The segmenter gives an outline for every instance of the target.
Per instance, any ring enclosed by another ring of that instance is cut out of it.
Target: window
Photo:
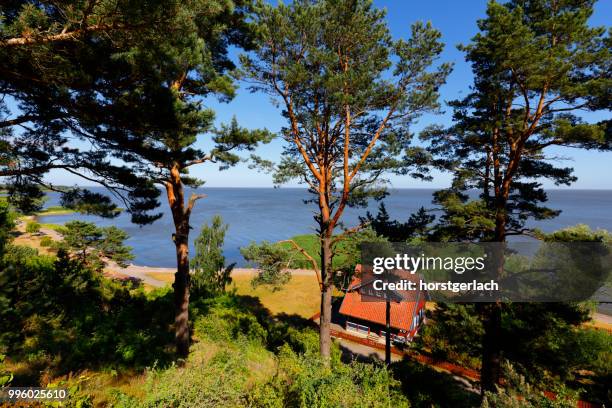
[[[347,331],[352,331],[365,334],[369,334],[369,327],[355,323],[347,321],[346,326]]]

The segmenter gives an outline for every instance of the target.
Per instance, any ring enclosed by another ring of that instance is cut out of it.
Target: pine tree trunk
[[[494,392],[501,376],[501,343],[502,337],[501,314],[501,303],[498,302],[483,306],[484,318],[483,356],[482,356],[481,379],[481,393],[484,395],[485,390]],[[494,240],[497,243],[503,243],[506,239],[506,223],[505,208],[506,204],[505,200],[498,200],[496,211],[496,224]],[[493,258],[495,263],[496,273],[498,279],[502,276],[504,265],[504,255],[502,245],[495,249]]]
[[[189,311],[190,281],[189,266],[189,249],[188,245],[190,212],[185,210],[184,190],[178,165],[174,165],[170,170],[170,178],[166,185],[167,194],[175,228],[175,234],[173,234],[173,239],[175,244],[177,264],[177,269],[173,285],[174,293],[175,322],[174,326],[175,332],[175,341],[176,351],[178,356],[184,358],[188,357],[190,342]]]
[[[485,313],[483,347],[483,352],[481,374],[481,390],[482,396],[487,391],[495,392],[496,386],[499,382],[501,375],[501,351],[500,347],[501,341],[501,303],[494,303],[489,305],[484,306]]]
[[[321,273],[322,285],[321,298],[320,321],[320,354],[325,361],[329,361],[330,357],[331,341],[331,336],[330,331],[331,325],[332,303],[332,283],[331,254],[331,236],[323,236],[321,240]]]
[[[190,337],[189,318],[190,275],[189,269],[188,230],[189,229],[180,227],[176,229],[182,232],[175,234],[175,241],[177,261],[177,271],[175,274],[175,280],[173,285],[174,291],[175,319],[175,340],[177,355],[184,358],[189,354]]]

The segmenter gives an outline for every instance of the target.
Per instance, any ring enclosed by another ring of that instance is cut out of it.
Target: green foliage
[[[479,368],[479,358],[482,352],[481,345],[483,330],[481,321],[474,305],[437,303],[435,309],[428,313],[428,323],[421,328],[418,336],[415,340],[415,345],[422,350],[430,353],[435,357],[443,360],[452,361],[473,368]]]
[[[516,372],[511,364],[507,363],[504,366],[504,377],[507,383],[502,387],[498,387],[495,393],[487,391],[484,396],[481,406],[481,408],[487,408],[491,407],[500,408],[572,408],[576,407],[576,395],[569,392],[563,387],[558,388],[554,399],[548,396],[525,381],[525,378]]]
[[[474,79],[470,93],[462,100],[450,102],[454,113],[451,127],[432,126],[422,132],[421,138],[427,145],[424,159],[440,170],[450,172],[453,177],[451,186],[434,194],[434,201],[442,212],[432,238],[439,241],[488,241],[505,242],[509,236],[540,233],[527,225],[530,220],[544,220],[558,216],[560,211],[543,206],[548,198],[541,181],[546,179],[557,185],[569,185],[576,180],[572,168],[559,166],[554,146],[607,150],[612,146],[604,123],[589,123],[580,115],[582,110],[596,110],[610,106],[609,89],[612,84],[609,69],[612,58],[609,35],[604,27],[593,27],[587,22],[593,11],[594,1],[512,0],[506,2],[488,1],[486,17],[478,21],[479,30],[468,45],[460,47],[471,65]],[[500,307],[482,306],[482,317],[486,333],[483,337],[482,388],[492,390],[499,374],[500,348],[504,339],[499,317],[501,313]],[[496,270],[501,276],[503,261]],[[542,334],[543,323],[536,331]]]
[[[46,200],[45,195],[38,184],[33,183],[24,177],[16,176],[8,186],[7,190],[8,194],[8,202],[19,211],[24,214],[31,215],[41,210]]]
[[[36,234],[40,232],[41,224],[37,222],[33,221],[34,222],[28,222],[25,229],[26,233],[32,234]]]
[[[375,217],[368,211],[365,217],[359,217],[362,224],[368,224],[377,234],[386,238],[391,242],[404,242],[414,239],[426,239],[428,235],[435,217],[434,215],[430,214],[422,207],[415,213],[410,215],[409,219],[403,223],[396,220],[391,220],[384,203],[380,203],[377,215]]]
[[[315,260],[318,266],[320,267],[320,257],[321,245],[320,238],[315,234],[304,234],[291,237],[290,240],[293,241],[308,254],[311,258]],[[309,258],[295,249],[294,245],[290,242],[284,242],[282,241],[277,244],[292,253],[290,266],[294,268],[312,269],[313,265]]]
[[[541,233],[541,239],[548,242],[600,242],[608,245],[612,244],[612,234],[606,230],[592,230],[588,225],[582,224],[577,225],[561,229],[548,234]]]
[[[21,197],[30,201],[42,192],[38,184],[44,174],[55,168],[62,168],[106,187],[125,205],[134,222],[144,224],[155,221],[161,216],[152,212],[159,207],[159,190],[154,183],[163,184],[159,172],[168,180],[171,168],[176,164],[185,183],[193,186],[198,183],[184,171],[190,165],[212,160],[224,167],[235,164],[239,158],[231,151],[250,150],[260,141],[267,142],[272,137],[267,131],[251,131],[238,127],[236,121],[213,132],[214,112],[203,105],[203,97],[216,94],[223,102],[233,98],[235,86],[229,72],[235,67],[227,54],[230,46],[251,47],[251,29],[247,16],[252,6],[250,0],[233,0],[148,1],[139,4],[123,0],[101,2],[65,2],[15,1],[3,6],[0,21],[0,69],[4,74],[2,92],[14,100],[19,110],[7,104],[0,104],[0,174],[11,177],[7,182],[14,202]],[[79,211],[107,216],[117,216],[116,205],[108,198],[87,190],[73,189],[64,193],[64,205]],[[208,134],[214,144],[207,154],[193,146],[198,134]],[[34,212],[36,205],[30,203],[28,211]],[[20,124],[25,130],[13,131]]]
[[[440,41],[441,34],[428,23],[419,22],[412,25],[410,38],[394,41],[384,18],[386,13],[366,0],[348,1],[298,1],[274,6],[263,3],[256,11],[254,19],[259,28],[258,48],[251,54],[241,56],[243,75],[249,79],[252,91],[261,91],[273,96],[282,107],[287,126],[280,132],[286,143],[280,162],[276,165],[256,158],[256,165],[273,170],[275,184],[283,184],[293,180],[306,185],[312,195],[306,203],[316,203],[318,209],[315,218],[324,260],[322,267],[325,289],[331,285],[330,252],[334,251],[335,242],[328,243],[348,206],[365,206],[370,198],[379,199],[385,196],[387,181],[383,175],[388,172],[406,173],[420,162],[409,152],[410,138],[409,125],[424,112],[438,110],[438,89],[445,81],[451,65],[435,63],[444,48]]]
[[[9,204],[5,201],[0,201],[0,257],[4,254],[6,246],[10,241],[11,236],[10,231],[14,228],[15,214],[11,210]]]
[[[315,354],[299,354],[286,346],[280,349],[278,368],[279,372],[272,381],[258,386],[250,396],[250,403],[256,407],[356,407],[410,407],[410,402],[402,394],[398,383],[382,365],[353,362],[348,364],[334,362],[330,368],[325,367],[323,360]]]
[[[124,241],[129,237],[124,231],[114,226],[106,227],[98,227],[92,223],[75,220],[66,223],[61,231],[64,247],[76,256],[78,260],[89,267],[100,270],[106,265],[106,259],[116,262],[119,266],[127,266],[127,261],[133,259],[131,252],[131,247],[125,246]]]
[[[194,302],[195,335],[201,342],[193,346],[193,354],[186,366],[148,370],[145,385],[145,396],[141,399],[117,393],[113,406],[124,407],[155,407],[160,406],[183,407],[303,407],[364,407],[411,406],[401,394],[398,384],[383,366],[353,362],[348,364],[341,362],[339,349],[334,347],[332,368],[326,368],[318,353],[318,339],[315,331],[285,315],[274,321],[257,305],[249,304],[246,298],[226,294],[221,297]]]
[[[265,241],[260,244],[252,243],[245,247],[241,248],[241,253],[246,260],[258,268],[260,272],[252,282],[256,285],[262,284],[271,285],[274,290],[288,282],[291,276],[286,268],[313,269],[313,259],[317,268],[321,268],[320,245],[320,238],[314,234],[295,236],[286,241],[280,241],[274,244]],[[371,228],[366,228],[337,237],[338,241],[334,246],[332,261],[333,268],[338,272],[334,277],[335,283],[340,288],[345,287],[350,280],[355,270],[355,266],[361,262],[361,242],[386,242],[385,238],[378,236]],[[293,243],[306,252],[307,256],[297,249]]]
[[[441,239],[460,239],[483,240],[532,232],[526,225],[528,219],[542,220],[556,217],[560,212],[543,206],[548,199],[540,180],[547,179],[558,185],[569,185],[576,180],[572,168],[555,166],[556,153],[547,153],[552,146],[567,146],[586,149],[609,149],[610,143],[602,124],[585,122],[578,114],[583,110],[600,109],[611,84],[610,76],[606,75],[612,56],[605,28],[589,26],[588,19],[593,11],[594,1],[575,1],[559,2],[548,0],[528,1],[517,0],[505,2],[489,1],[486,18],[478,21],[479,31],[468,45],[459,47],[466,53],[466,60],[472,65],[475,87],[465,99],[450,103],[454,110],[454,125],[447,129],[433,127],[422,133],[421,138],[428,142],[427,148],[432,164],[453,174],[454,179],[451,188],[436,193],[435,200],[444,210],[438,232]],[[478,189],[479,197],[467,194],[470,189]]]
[[[411,406],[419,408],[444,407],[463,408],[472,408],[479,405],[480,400],[480,396],[472,391],[465,388],[467,384],[457,381],[456,377],[437,370],[432,367],[425,365],[410,359],[405,359],[401,361],[393,363],[390,368],[394,377],[401,382],[401,389],[404,395],[410,400]]]
[[[606,400],[606,393],[600,388],[610,374],[612,337],[608,333],[584,328],[582,324],[589,319],[590,309],[585,305],[566,303],[516,303],[502,307],[502,331],[499,344],[503,357],[512,362],[515,370],[529,381],[546,389],[550,389],[564,383],[576,387],[590,390],[586,394],[590,400]],[[421,350],[443,360],[453,361],[475,369],[480,369],[479,359],[482,355],[482,337],[484,333],[481,317],[475,305],[463,304],[439,304],[433,312],[429,312],[427,325],[423,326],[414,344]],[[587,385],[578,383],[579,373],[585,370],[593,373]]]
[[[329,187],[329,205],[342,201],[353,204],[363,204],[366,197],[379,194],[384,181],[379,176],[386,170],[402,171],[408,163],[399,156],[411,137],[403,127],[424,111],[437,108],[437,89],[445,80],[450,68],[448,64],[432,67],[442,49],[440,33],[427,24],[419,23],[413,24],[410,39],[393,41],[384,19],[384,11],[377,9],[368,1],[320,2],[297,1],[287,5],[281,3],[276,7],[264,5],[257,11],[256,20],[261,29],[258,49],[253,55],[242,55],[243,73],[253,81],[252,90],[260,90],[276,96],[286,109],[285,115],[289,123],[282,134],[289,144],[275,174],[275,182],[280,183],[295,179],[308,184],[314,191],[319,182],[315,175],[327,171],[326,167],[341,169],[344,163],[353,171],[361,170],[362,176],[345,180],[351,187],[348,197],[341,198],[342,171],[329,171],[329,179],[322,183]],[[341,153],[345,142],[349,145],[351,164],[343,162]],[[350,118],[348,130],[334,124],[344,123],[347,111],[355,116]],[[371,140],[376,147],[365,160],[364,154]],[[305,137],[312,129],[320,129],[316,138]],[[386,124],[381,134],[375,137],[376,131],[382,123]],[[384,119],[385,112],[392,112],[391,119]],[[311,164],[317,169],[314,173],[307,167]],[[365,163],[355,165],[363,158]]]
[[[252,242],[247,246],[240,249],[242,256],[250,263],[256,266],[258,270],[258,274],[253,278],[252,283],[255,286],[263,284],[271,286],[273,290],[278,289],[291,279],[291,274],[287,269],[290,265],[292,258],[291,251],[278,245],[264,241],[259,244]]]
[[[234,116],[229,124],[222,124],[219,128],[215,130],[213,140],[217,144],[210,155],[223,164],[220,169],[226,169],[238,163],[242,159],[233,151],[242,150],[253,151],[255,147],[260,143],[268,143],[273,139],[274,135],[266,130],[250,130],[240,127]]]
[[[224,224],[221,217],[217,215],[213,217],[211,225],[203,224],[200,234],[196,239],[194,243],[195,247],[195,254],[190,263],[193,274],[191,280],[192,290],[194,293],[201,292],[224,292],[227,285],[231,283],[231,273],[236,263],[226,266],[225,258],[223,255],[223,244],[228,225]]]
[[[4,365],[5,355],[1,354],[0,355],[0,388],[9,386],[14,377],[13,376],[12,374],[4,369]]]
[[[109,281],[77,260],[71,259],[61,250],[57,258],[37,255],[31,248],[15,246],[3,258],[4,267],[0,289],[0,348],[14,361],[21,361],[33,367],[34,377],[28,380],[37,383],[40,369],[48,369],[57,374],[88,367],[112,366],[117,367],[142,367],[156,360],[167,361],[168,357],[165,347],[174,338],[168,330],[172,317],[172,300],[167,291],[146,294],[140,289],[132,290],[120,283]]]
[[[61,204],[63,208],[85,214],[92,214],[107,218],[114,218],[121,212],[108,196],[82,189],[75,188],[63,193],[61,197]]]
[[[335,246],[333,254],[333,262],[334,268],[337,272],[334,277],[334,283],[336,287],[342,289],[347,288],[351,281],[357,265],[362,263],[361,256],[361,247],[362,243],[388,242],[386,238],[377,234],[374,230],[368,227],[352,233],[343,235]]]
[[[594,336],[580,325],[589,319],[590,310],[586,306],[569,303],[547,303],[533,304],[523,303],[508,306],[502,317],[503,334],[501,346],[505,357],[514,364],[517,369],[531,381],[551,384],[555,382],[573,380],[580,369],[592,370],[599,366],[598,361],[609,359],[610,338]]]
[[[55,242],[51,237],[47,236],[43,236],[41,239],[40,243],[41,247],[50,247],[54,246]]]

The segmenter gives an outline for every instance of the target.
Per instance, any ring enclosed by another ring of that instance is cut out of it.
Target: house
[[[386,302],[377,293],[373,286],[373,279],[369,277],[362,277],[359,264],[338,312],[345,317],[345,330],[366,336],[377,341],[384,342],[386,325]],[[391,338],[394,343],[406,343],[411,341],[417,333],[424,320],[426,299],[426,293],[419,290],[412,291],[397,291],[395,298],[402,300],[390,302],[390,316]],[[411,279],[418,279],[417,275],[411,275]]]

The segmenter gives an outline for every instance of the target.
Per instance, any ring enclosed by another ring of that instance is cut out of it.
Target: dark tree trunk
[[[502,315],[502,306],[500,302],[482,306],[484,321],[483,354],[481,372],[481,392],[484,396],[484,391],[490,391],[494,392],[501,376],[501,351],[502,329],[501,321]],[[506,217],[505,212],[506,200],[502,199],[498,199],[496,203],[496,227],[493,241],[497,243],[504,243],[506,239]],[[501,244],[493,250],[493,260],[496,264],[495,267],[497,279],[502,277],[504,265],[504,252],[502,244]]]
[[[501,340],[501,304],[497,303],[484,306],[485,315],[484,326],[483,351],[483,356],[481,372],[481,390],[482,396],[486,390],[494,393],[496,386],[499,382],[501,374],[501,350],[500,346]]]
[[[184,358],[188,356],[189,352],[190,339],[189,316],[190,277],[189,270],[188,233],[188,229],[175,235],[175,241],[177,261],[177,271],[175,274],[175,280],[173,285],[174,291],[175,319],[175,341],[177,354]]]
[[[331,237],[325,234],[321,240],[321,275],[322,283],[320,317],[320,354],[324,360],[329,361],[331,345],[331,336],[330,332],[331,326],[332,302],[332,273],[331,262],[332,258],[331,253]]]
[[[385,362],[388,367],[391,363],[391,340],[390,342],[391,337],[390,328],[391,330],[390,323],[390,302],[387,298],[386,303],[386,320],[385,353]]]

